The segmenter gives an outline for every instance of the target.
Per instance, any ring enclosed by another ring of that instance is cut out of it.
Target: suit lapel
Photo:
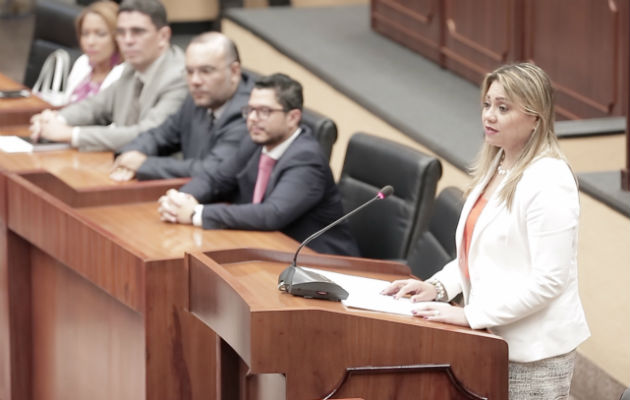
[[[265,197],[271,192],[276,185],[278,180],[281,173],[294,159],[292,153],[296,151],[300,147],[300,143],[304,136],[304,130],[302,127],[302,131],[289,146],[283,154],[277,161],[272,171],[265,193]]]

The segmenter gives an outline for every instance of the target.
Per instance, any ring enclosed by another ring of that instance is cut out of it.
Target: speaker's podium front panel
[[[205,323],[211,333],[215,332],[223,339],[219,371],[223,399],[271,399],[310,400],[326,398],[362,398],[368,400],[395,399],[507,399],[508,350],[505,340],[487,333],[443,324],[428,322],[418,318],[350,309],[337,302],[300,298],[277,290],[277,277],[291,261],[292,253],[246,249],[188,254],[187,261],[190,272],[190,309],[194,316]],[[344,257],[301,255],[300,264],[380,279],[391,280],[409,277],[409,271],[406,267],[390,262]]]

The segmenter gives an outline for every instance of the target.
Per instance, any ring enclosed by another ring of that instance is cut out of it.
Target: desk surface
[[[48,103],[36,96],[32,95],[26,98],[0,99],[0,126],[4,127],[9,126],[23,125],[28,124],[31,116],[44,110],[51,107]],[[26,89],[23,85],[14,81],[6,76],[0,73],[0,90],[11,90]]]
[[[77,189],[101,186],[116,186],[125,185],[130,183],[118,183],[108,178],[113,162],[113,155],[109,152],[80,152],[73,149],[71,150],[31,153],[0,153],[0,170],[15,172],[35,170],[45,170],[56,176],[71,186]]]
[[[77,212],[87,220],[94,223],[101,230],[106,231],[108,236],[124,238],[124,246],[137,254],[142,254],[148,259],[157,259],[180,258],[186,252],[236,248],[244,246],[286,250],[290,251],[297,248],[298,243],[280,232],[271,232],[228,230],[206,230],[188,225],[173,224],[160,221],[157,209],[157,202],[144,202],[118,205],[81,208]]]

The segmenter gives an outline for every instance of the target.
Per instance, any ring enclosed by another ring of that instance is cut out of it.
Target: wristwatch
[[[448,301],[448,296],[446,292],[446,290],[444,286],[439,280],[435,279],[430,279],[426,282],[432,284],[435,288],[437,293],[435,298],[434,301],[443,302],[444,302]]]

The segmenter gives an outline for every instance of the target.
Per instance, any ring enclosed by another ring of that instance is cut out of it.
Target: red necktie
[[[271,173],[272,170],[276,162],[273,158],[263,153],[260,157],[258,169],[258,173],[253,197],[253,203],[256,204],[261,202],[264,196]]]

